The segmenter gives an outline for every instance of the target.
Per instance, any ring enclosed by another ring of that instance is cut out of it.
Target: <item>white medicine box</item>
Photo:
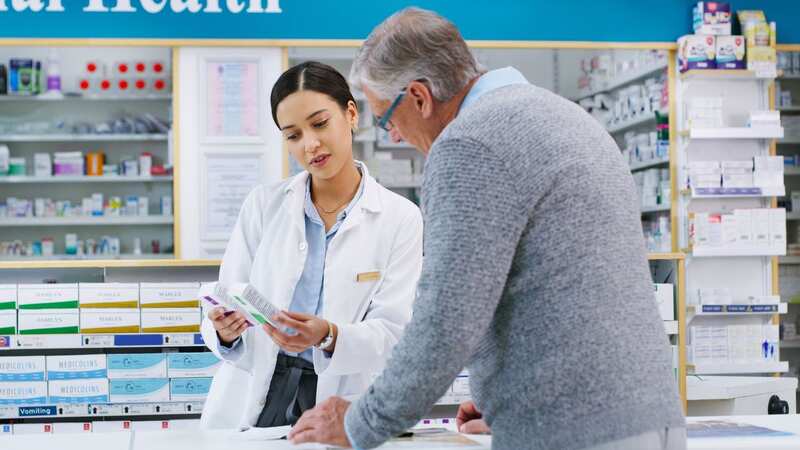
[[[79,288],[80,308],[112,308],[116,309],[125,308],[138,309],[139,305],[139,285],[136,283],[80,283]]]
[[[675,320],[674,309],[674,288],[672,284],[662,284],[658,283],[654,285],[656,303],[657,303],[662,320],[667,321],[671,321]]]
[[[183,283],[140,283],[140,300],[142,308],[196,308],[200,306],[198,295],[200,284],[196,282],[185,282]]]

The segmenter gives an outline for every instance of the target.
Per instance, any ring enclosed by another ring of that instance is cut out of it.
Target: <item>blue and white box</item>
[[[80,379],[78,380],[52,380],[48,382],[48,395],[49,403],[54,404],[108,403],[109,399],[108,379]]]
[[[15,405],[23,405],[27,406],[38,405],[43,405],[47,403],[47,382],[43,381],[33,381],[29,382],[8,382],[0,383],[0,406]]]
[[[97,355],[75,355],[53,356],[47,356],[47,380],[67,380],[80,379],[107,378],[106,355],[101,354]]]
[[[742,70],[746,68],[745,55],[745,37],[738,35],[731,36],[716,36],[716,68],[721,69]]]
[[[109,384],[110,396],[111,403],[138,403],[167,402],[170,400],[169,383],[169,379],[163,378],[161,379],[142,379],[120,380],[110,380]]]
[[[168,356],[168,376],[171,378],[213,377],[222,362],[212,352],[200,352],[198,353],[173,353]]]
[[[200,378],[178,378],[170,380],[170,397],[172,401],[204,401],[208,395],[213,378],[205,377]]]
[[[698,69],[716,69],[716,40],[715,36],[707,35],[687,35],[682,37],[678,41],[678,48],[679,68],[681,72]]]
[[[0,357],[0,382],[15,381],[45,381],[45,356],[13,356],[11,357]]]
[[[162,353],[149,353],[145,354],[111,354],[107,356],[108,375],[108,379],[167,378],[167,366],[166,355]]]

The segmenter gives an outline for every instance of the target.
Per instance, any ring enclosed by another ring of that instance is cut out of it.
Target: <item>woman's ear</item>
[[[359,119],[359,115],[356,103],[352,101],[348,101],[347,110],[347,114],[346,115],[350,125],[354,133],[357,131],[358,127]]]

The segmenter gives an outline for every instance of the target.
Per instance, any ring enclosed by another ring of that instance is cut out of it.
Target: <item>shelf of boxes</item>
[[[159,402],[157,403],[121,403],[117,404],[109,403],[94,404],[90,403],[31,405],[17,406],[0,406],[0,419],[59,418],[75,418],[147,416],[164,416],[201,415],[204,402]]]
[[[90,216],[86,217],[18,217],[4,218],[0,219],[0,227],[17,227],[40,226],[106,226],[111,225],[115,226],[126,225],[164,225],[173,224],[174,220],[173,216],[162,216],[155,215],[151,216],[133,216],[105,217],[101,216],[95,217]]]
[[[607,130],[610,134],[619,133],[646,124],[655,122],[656,119],[655,114],[651,114],[647,115],[641,115],[620,123],[615,124],[608,126]]]
[[[24,262],[28,261],[32,262],[41,261],[93,261],[110,260],[138,260],[144,258],[158,260],[156,259],[169,260],[174,259],[174,254],[168,254],[164,253],[158,254],[148,253],[146,254],[131,254],[109,255],[105,254],[89,255],[75,255],[59,254],[51,256],[10,256],[0,255],[0,262],[8,262],[15,261]]]
[[[680,132],[681,136],[687,137],[691,139],[779,139],[784,137],[784,131],[782,127],[762,128],[738,127],[722,127],[718,128],[693,128]]]
[[[714,375],[733,374],[778,373],[788,372],[789,369],[788,362],[782,361],[783,362],[769,363],[743,364],[715,364],[711,363],[693,364],[688,364],[687,368],[690,374],[699,375]]]
[[[118,95],[64,95],[60,97],[53,97],[45,95],[38,95],[34,96],[26,95],[6,95],[0,96],[0,102],[59,102],[82,101],[172,101],[172,95],[148,94],[150,95],[128,95],[124,96]]]
[[[778,304],[748,305],[712,305],[690,306],[686,307],[690,316],[736,316],[763,315],[786,314],[789,306],[785,303]]]
[[[14,176],[0,176],[0,183],[19,184],[64,183],[156,183],[173,182],[173,175],[159,176],[126,176],[114,175],[92,176],[64,176],[60,175],[54,176]]]
[[[768,197],[785,196],[785,186],[770,187],[726,188],[721,187],[717,188],[692,188],[689,192],[692,199],[725,198],[751,198]]]
[[[152,142],[168,140],[168,134],[70,134],[46,134],[32,135],[6,135],[1,138],[2,142],[122,142],[143,141]]]
[[[667,69],[667,62],[652,66],[646,67],[609,81],[605,87],[593,90],[587,93],[582,94],[575,100],[578,101],[592,97],[598,94],[613,91],[625,86],[650,77],[658,75]]]
[[[786,251],[785,247],[767,248],[746,248],[742,249],[719,247],[706,248],[702,247],[693,247],[691,254],[694,257],[728,257],[761,256],[778,256],[785,255]]]
[[[657,168],[655,167],[665,166],[669,164],[669,157],[653,160],[634,163],[630,165],[631,172],[635,172],[651,168]]]

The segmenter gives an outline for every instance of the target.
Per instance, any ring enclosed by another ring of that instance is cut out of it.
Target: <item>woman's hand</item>
[[[232,343],[244,333],[248,326],[245,317],[239,312],[235,312],[227,316],[224,315],[225,309],[221,307],[217,307],[209,310],[208,317],[217,333],[220,343],[226,347],[230,347]]]
[[[465,401],[459,405],[456,422],[459,432],[466,434],[491,434],[491,430],[482,417],[483,416],[472,401]]]
[[[296,312],[282,311],[281,313],[273,317],[272,320],[276,321],[283,327],[294,329],[296,334],[290,335],[267,324],[262,325],[265,331],[284,351],[295,353],[300,353],[313,346],[317,345],[328,335],[329,329],[329,322],[316,316]],[[330,347],[324,350],[331,352],[334,350],[338,330],[336,326],[332,324],[334,332],[334,340]]]

